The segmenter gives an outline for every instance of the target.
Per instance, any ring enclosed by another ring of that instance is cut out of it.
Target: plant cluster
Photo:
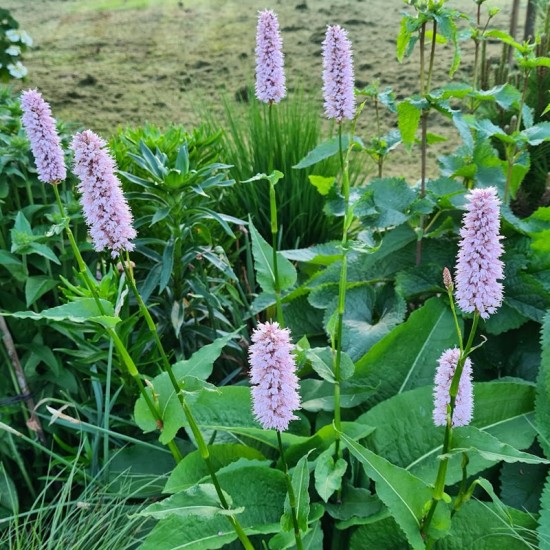
[[[58,133],[48,103],[32,89],[21,96],[22,120],[35,162],[30,163],[16,103],[5,94],[1,158],[10,180],[2,192],[0,297],[4,358],[14,381],[0,424],[9,451],[2,451],[0,511],[10,527],[4,538],[25,549],[23,532],[33,527],[20,522],[18,477],[42,500],[55,488],[51,482],[40,490],[29,474],[27,453],[49,462],[48,475],[95,504],[101,491],[131,518],[127,542],[145,548],[313,548],[458,549],[477,546],[489,549],[550,548],[550,210],[541,192],[530,192],[535,149],[550,142],[549,109],[530,106],[529,84],[550,69],[546,36],[520,44],[509,34],[489,27],[494,11],[483,17],[481,0],[474,20],[440,0],[408,1],[397,40],[398,60],[419,51],[419,92],[398,101],[391,89],[354,89],[353,36],[339,25],[328,26],[323,44],[323,105],[334,134],[295,159],[289,146],[302,129],[289,115],[282,39],[276,14],[269,9],[258,13],[256,93],[258,103],[251,107],[251,141],[239,141],[247,125],[233,121],[228,138],[202,127],[191,134],[176,125],[163,132],[153,127],[121,131],[109,145],[89,129],[69,137]],[[451,78],[461,62],[460,41],[474,41],[475,57],[471,82],[454,82],[435,88],[431,80],[442,44],[452,48]],[[518,80],[486,86],[484,43],[497,39],[514,54]],[[457,150],[439,159],[440,175],[428,178],[426,157],[431,144],[442,138],[428,132],[430,116],[443,116],[456,128]],[[383,176],[398,145],[420,156],[418,179]],[[320,203],[327,220],[320,242],[289,231],[288,212],[300,211],[306,202],[310,213],[304,224],[319,223]],[[54,509],[52,528],[39,524],[49,542],[66,528],[71,538],[88,532],[73,510]],[[375,136],[361,137],[358,122],[371,106],[377,119]],[[316,201],[281,190],[296,173]],[[397,128],[382,134],[381,107],[397,115]],[[359,174],[366,158],[375,162],[377,176],[365,181]],[[41,379],[50,384],[39,404],[34,386]],[[522,208],[521,193],[531,196],[528,216]],[[22,498],[31,515],[44,516]],[[233,145],[224,158],[223,138]]]

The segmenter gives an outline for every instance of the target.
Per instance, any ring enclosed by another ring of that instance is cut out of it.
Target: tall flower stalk
[[[332,339],[334,357],[334,423],[337,432],[336,436],[335,455],[337,460],[341,454],[340,442],[341,418],[340,397],[343,327],[347,281],[347,261],[348,233],[353,217],[350,205],[349,157],[352,145],[356,118],[355,113],[354,78],[351,43],[345,30],[337,25],[327,28],[325,39],[323,43],[323,86],[325,113],[329,119],[334,119],[338,122],[339,151],[341,164],[342,192],[344,200],[344,218],[341,245],[342,255],[342,263],[340,275],[337,314],[336,337]],[[348,146],[345,155],[342,134],[342,124],[345,119],[354,120],[353,127]]]
[[[463,220],[456,270],[456,299],[459,306],[465,313],[474,313],[468,340],[464,343],[454,304],[454,285],[448,269],[444,270],[443,277],[455,322],[460,349],[447,350],[440,359],[434,392],[434,424],[446,426],[442,453],[444,457],[440,462],[431,503],[427,514],[422,523],[421,529],[423,534],[427,534],[437,506],[444,496],[445,482],[449,459],[447,455],[452,448],[453,428],[469,424],[472,417],[473,401],[471,382],[471,362],[468,356],[474,350],[473,343],[480,318],[487,319],[502,304],[503,286],[499,280],[503,278],[503,265],[500,259],[503,249],[501,242],[499,214],[500,200],[496,188],[475,189],[466,196],[468,202]],[[466,488],[461,486],[461,492],[455,502],[455,510],[463,501],[462,491]],[[427,548],[431,548],[433,540],[428,536]],[[467,459],[462,468],[466,469]]]

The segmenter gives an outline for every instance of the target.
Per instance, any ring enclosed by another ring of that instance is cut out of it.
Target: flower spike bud
[[[446,266],[443,271],[443,279],[444,285],[447,290],[448,291],[452,292],[454,288],[454,286],[451,274],[448,268]]]
[[[294,358],[291,352],[294,346],[290,342],[290,331],[286,329],[280,329],[278,322],[258,324],[252,336],[253,345],[249,348],[250,367],[250,381],[252,385],[253,410],[256,418],[265,429],[275,429],[281,432],[287,429],[290,421],[297,418],[294,413],[300,406],[300,400],[298,392],[299,383],[295,373],[296,367]]]
[[[434,393],[434,405],[433,418],[435,426],[445,426],[447,422],[447,408],[450,403],[450,390],[452,381],[460,356],[460,350],[456,348],[446,350],[438,361],[439,365],[436,371]],[[459,383],[452,422],[453,427],[464,426],[469,424],[473,416],[473,395],[472,372],[472,363],[468,357],[465,362]]]
[[[64,161],[64,155],[56,128],[56,122],[52,116],[50,107],[37,90],[27,90],[21,94],[22,122],[23,126],[29,138],[38,173],[39,179],[45,183],[56,184],[66,179],[66,169]]]

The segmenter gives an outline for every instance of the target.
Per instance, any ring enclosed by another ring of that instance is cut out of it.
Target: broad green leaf
[[[390,516],[360,527],[354,531],[351,537],[349,550],[372,550],[377,548],[382,540],[384,550],[405,550],[408,546],[407,541],[403,533],[398,527],[394,519]]]
[[[540,544],[540,550],[550,550],[550,474],[545,483],[540,503],[540,513],[537,531]]]
[[[414,550],[425,548],[424,541],[420,533],[421,521],[425,513],[426,505],[431,499],[432,491],[425,483],[404,469],[393,464],[352,440],[343,434],[342,439],[346,444],[351,453],[362,463],[368,476],[376,482],[377,494],[388,508],[399,526],[405,534],[409,543]],[[443,529],[448,528],[445,518],[434,517],[434,525],[438,525],[441,520]],[[445,510],[444,517],[450,514],[442,501],[436,510]]]
[[[493,502],[469,501],[453,517],[451,530],[447,537],[437,542],[437,550],[463,550],[467,549],[484,550],[524,550],[537,548],[535,532],[536,521],[531,515],[511,508],[505,508],[505,514]],[[524,542],[524,537],[529,543]]]
[[[265,534],[278,532],[280,528],[279,519],[282,513],[286,491],[285,474],[279,470],[262,467],[250,467],[217,475],[219,482],[224,491],[232,498],[234,510],[244,510],[237,516],[240,523],[248,535],[259,533]],[[206,550],[220,548],[238,538],[228,518],[221,515],[210,517],[192,515],[182,516],[172,515],[161,521],[156,525],[141,548],[147,550],[169,549],[174,550]]]
[[[507,505],[533,513],[538,513],[541,495],[548,469],[545,464],[528,465],[520,463],[508,464],[504,463],[501,468],[499,481],[500,483],[500,494],[503,502]]]
[[[333,382],[309,378],[302,381],[300,385],[301,403],[303,409],[311,412],[328,411],[334,411],[334,386]],[[355,383],[349,380],[344,380],[340,386],[340,406],[347,409],[355,407],[363,403],[371,398],[377,390],[376,386],[370,387],[360,383]]]
[[[550,309],[544,317],[541,332],[541,345],[542,349],[541,362],[539,373],[537,380],[537,390],[535,411],[535,415],[538,434],[538,440],[547,458],[550,458]]]
[[[522,133],[527,139],[528,143],[533,146],[537,146],[546,141],[550,140],[550,122],[541,122],[537,124],[523,130]]]
[[[28,252],[37,254],[49,260],[58,265],[61,265],[61,263],[54,252],[47,246],[43,244],[36,242],[32,242],[29,244],[29,248]]]
[[[307,530],[308,520],[310,510],[309,483],[310,474],[308,460],[309,453],[300,459],[294,468],[291,480],[295,498],[295,507],[297,520],[300,531],[303,533]],[[284,505],[284,513],[281,519],[281,526],[283,530],[288,531],[294,530],[289,497],[287,493]]]
[[[221,505],[217,494],[214,485],[205,483],[206,484],[196,485],[186,490],[177,493],[159,502],[151,504],[144,510],[139,515],[161,519],[174,515],[182,517],[191,516],[199,516],[209,518],[216,516],[224,511]],[[232,500],[228,493],[223,493],[230,507]]]
[[[233,339],[239,336],[239,330],[238,330],[219,338],[197,350],[189,359],[176,362],[173,366],[174,373],[177,373],[177,377],[190,376],[194,376],[201,379],[206,380],[212,373],[214,363],[219,357],[224,347]]]
[[[210,474],[207,466],[198,449],[186,455],[183,459],[172,471],[168,479],[164,488],[164,492],[169,493],[176,493],[192,486]],[[242,458],[250,460],[265,460],[265,457],[257,450],[247,446],[233,444],[209,445],[210,461],[215,472],[219,469],[232,463]]]
[[[313,348],[306,351],[306,356],[311,362],[312,367],[320,377],[329,382],[333,383],[335,382],[334,373],[334,367],[336,359],[336,353],[326,346],[325,348]],[[351,359],[347,353],[342,352],[341,356],[340,373],[340,379],[345,380],[351,377],[354,371],[354,365]]]
[[[417,106],[409,101],[406,100],[398,104],[397,108],[398,118],[398,127],[401,134],[402,141],[406,147],[410,150],[415,141],[416,132],[420,121],[421,111]]]
[[[343,135],[340,145],[339,137],[332,138],[318,145],[311,151],[297,164],[292,168],[297,169],[303,169],[314,165],[321,161],[329,158],[339,153],[341,147],[342,151],[346,151],[349,145],[350,135]]]
[[[502,442],[488,433],[481,430],[473,426],[466,426],[456,430],[453,434],[452,449],[448,454],[450,456],[466,452],[470,455],[473,453],[478,453],[484,458],[490,461],[498,462],[503,461],[509,463],[519,462],[527,464],[549,464],[550,462],[537,456],[527,453],[518,450],[512,446]]]
[[[410,208],[416,197],[416,193],[407,183],[404,178],[387,178],[381,179],[377,178],[371,181],[359,200],[354,207],[354,214],[360,218],[370,227],[382,229],[393,226],[397,226],[407,221],[410,216]]]
[[[252,238],[252,248],[254,259],[254,264],[258,283],[265,292],[275,293],[274,278],[273,249],[263,238],[256,229],[251,221],[249,221],[249,226]],[[296,270],[290,261],[285,258],[280,252],[277,252],[277,262],[280,290],[287,290],[295,284],[297,277]]]
[[[111,303],[105,300],[100,300],[105,316],[100,312],[94,298],[79,298],[63,305],[44,310],[40,313],[36,313],[32,311],[22,311],[11,313],[0,313],[0,315],[7,315],[22,319],[63,321],[69,321],[77,323],[94,322],[110,328],[114,327],[120,320],[117,316],[114,316],[114,309]]]
[[[34,276],[32,277],[28,277],[25,283],[25,292],[26,306],[29,307],[39,299],[43,295],[56,286],[56,281],[46,276]]]
[[[404,324],[399,325],[372,347],[367,354],[357,361],[355,373],[350,381],[379,389],[372,398],[371,403],[377,403],[397,393],[401,393],[407,390],[432,383],[438,359],[442,350],[457,345],[457,337],[451,310],[440,300],[432,298],[419,309],[413,312]]]
[[[327,503],[329,499],[341,486],[343,477],[347,468],[347,463],[343,458],[339,458],[334,462],[335,443],[320,454],[316,461],[314,474],[315,482],[315,488],[325,503]]]
[[[370,523],[374,517],[378,517],[385,510],[384,506],[378,497],[367,489],[360,487],[353,487],[344,482],[341,500],[339,503],[330,502],[326,504],[327,512],[334,518],[341,521],[337,525],[338,529],[343,529],[349,526],[367,523]]]
[[[433,406],[432,385],[403,393],[386,400],[359,417],[357,420],[376,429],[369,437],[370,447],[374,452],[395,464],[408,470],[427,483],[433,483],[437,472],[439,462],[437,458],[442,452],[444,429],[440,427],[435,427],[432,420]],[[534,389],[532,385],[524,382],[498,381],[474,384],[474,398],[475,408],[472,426],[495,437],[501,442],[512,446],[516,449],[527,449],[532,443],[535,436],[533,421],[533,407]],[[470,457],[468,468],[469,475],[473,475],[495,464],[499,459],[489,460],[474,452]],[[447,483],[451,485],[462,479],[461,456],[453,456],[449,461],[447,476]],[[457,428],[454,432],[459,439],[461,429]]]

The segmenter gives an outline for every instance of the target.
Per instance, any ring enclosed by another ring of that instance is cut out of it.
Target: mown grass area
[[[302,87],[321,104],[321,41],[327,24],[339,23],[347,28],[353,41],[357,86],[362,87],[376,80],[383,86],[393,86],[399,97],[418,89],[418,61],[415,57],[400,66],[395,57],[395,45],[401,10],[405,7],[402,0],[369,1],[363,0],[300,0],[268,2],[253,0],[8,0],[4,3],[34,39],[36,47],[26,57],[29,75],[23,87],[38,87],[50,101],[58,118],[110,135],[119,126],[138,125],[146,121],[163,125],[172,122],[192,126],[198,123],[206,111],[221,112],[220,94],[242,99],[245,86],[253,83],[256,14],[259,9],[272,6],[279,14],[286,58],[287,82],[290,91]],[[434,84],[446,81],[451,52],[449,48],[439,48]],[[463,67],[458,72],[454,80],[465,79],[471,65],[471,46],[465,42]],[[452,136],[448,122],[436,117],[430,125],[432,131]],[[418,160],[402,153],[398,165],[408,164],[414,172]],[[443,144],[431,150],[431,164],[435,167],[436,151],[452,149],[451,144]],[[366,122],[364,132],[373,131],[375,126]],[[495,3],[508,7],[510,2],[499,0]],[[463,7],[464,1],[455,0],[455,5]]]

